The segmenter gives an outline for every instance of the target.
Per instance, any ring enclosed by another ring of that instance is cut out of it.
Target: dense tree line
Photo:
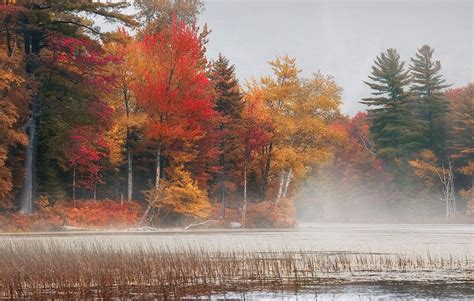
[[[235,75],[235,68],[223,54],[210,61],[205,54],[209,29],[196,27],[196,20],[203,7],[202,1],[134,1],[138,14],[135,19],[122,13],[127,4],[86,1],[43,1],[2,1],[0,5],[0,75],[0,207],[4,210],[19,210],[24,213],[34,212],[39,198],[46,199],[51,203],[74,202],[78,199],[141,201],[147,208],[142,221],[168,222],[183,216],[206,219],[216,207],[220,218],[226,218],[226,209],[234,209],[244,224],[251,204],[258,204],[266,214],[295,202],[300,209],[311,206],[324,216],[334,203],[366,212],[384,212],[387,218],[408,200],[430,199],[440,191],[443,202],[450,202],[447,214],[454,215],[456,199],[467,199],[472,190],[472,86],[450,90],[442,77],[440,63],[433,60],[433,49],[427,45],[419,49],[409,66],[405,66],[395,49],[390,49],[378,56],[367,83],[374,95],[361,101],[370,109],[353,117],[340,114],[341,90],[332,77],[317,73],[308,78],[303,78],[294,58],[282,55],[269,62],[273,74],[240,84]],[[104,18],[121,26],[115,32],[102,32],[93,22],[94,18]]]
[[[402,193],[395,200],[398,207],[407,205],[407,201],[424,201],[413,214],[422,214],[423,210],[431,210],[435,207],[443,207],[447,218],[456,214],[456,199],[460,200],[459,205],[465,209],[467,201],[472,200],[473,154],[472,123],[472,84],[460,89],[445,89],[450,87],[443,78],[441,71],[441,63],[433,58],[434,49],[425,44],[415,54],[407,68],[395,49],[389,49],[377,57],[367,84],[373,91],[373,97],[365,99],[361,102],[368,105],[368,119],[370,123],[370,132],[374,141],[374,152],[382,160],[385,170],[391,174],[394,188]]]

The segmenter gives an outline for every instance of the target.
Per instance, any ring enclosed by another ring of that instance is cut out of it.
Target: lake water
[[[372,224],[302,224],[296,229],[274,229],[198,230],[186,231],[182,230],[142,231],[125,231],[44,233],[40,234],[0,235],[0,243],[38,241],[54,241],[60,246],[103,244],[133,249],[142,246],[149,248],[180,251],[184,248],[198,248],[213,251],[236,251],[240,250],[260,252],[303,251],[327,254],[384,254],[398,256],[427,256],[450,260],[460,260],[467,263],[468,269],[458,270],[424,270],[408,273],[401,271],[386,271],[378,273],[356,274],[347,273],[339,276],[344,280],[344,284],[322,286],[303,289],[297,293],[291,292],[256,292],[216,294],[211,296],[202,296],[201,300],[474,300],[473,286],[474,282],[474,225],[426,225]],[[194,296],[189,300],[196,300]]]
[[[230,293],[217,295],[209,297],[203,295],[200,300],[231,300],[264,301],[268,300],[301,301],[311,300],[326,301],[341,300],[360,301],[411,300],[425,301],[446,300],[474,300],[474,289],[472,285],[460,284],[426,284],[401,283],[397,284],[348,284],[333,286],[326,286],[316,287],[310,290],[296,293],[288,292],[265,292],[265,291],[245,293]],[[196,300],[190,296],[189,300]]]

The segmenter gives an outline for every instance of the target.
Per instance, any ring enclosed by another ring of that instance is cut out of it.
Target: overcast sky
[[[207,0],[204,11],[200,18],[200,23],[207,23],[213,33],[209,36],[208,57],[215,58],[220,51],[235,65],[239,80],[243,83],[245,79],[270,74],[271,70],[267,63],[277,55],[287,54],[297,59],[297,63],[305,76],[317,71],[334,76],[337,82],[343,89],[343,113],[353,114],[366,108],[358,103],[360,99],[369,95],[370,91],[362,81],[366,80],[375,57],[382,51],[388,48],[397,48],[403,60],[408,61],[423,44],[428,44],[435,49],[434,57],[441,61],[444,75],[448,82],[456,86],[462,86],[473,80],[473,1],[469,0],[381,1],[348,1],[288,0],[284,1],[258,0]]]
[[[205,0],[205,9],[198,22],[201,26],[206,22],[212,31],[209,37],[208,52],[208,59],[216,58],[220,52],[230,59],[231,63],[235,64],[238,78],[243,85],[248,78],[271,74],[271,70],[267,62],[279,55],[287,54],[297,59],[297,63],[303,71],[303,76],[308,76],[317,71],[334,76],[337,82],[344,90],[342,97],[343,103],[342,112],[353,115],[360,110],[365,110],[365,106],[358,103],[362,98],[370,95],[370,90],[362,81],[368,78],[374,58],[388,48],[397,48],[403,60],[408,61],[422,45],[428,44],[435,49],[434,57],[441,61],[443,73],[448,83],[458,86],[463,86],[470,82],[474,82],[473,59],[473,30],[474,0],[308,0]],[[107,30],[113,30],[112,26],[105,26]],[[133,14],[133,7],[126,11]]]

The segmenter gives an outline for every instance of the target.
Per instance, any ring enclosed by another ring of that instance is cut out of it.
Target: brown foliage
[[[289,199],[282,199],[277,206],[274,201],[268,201],[253,203],[249,204],[246,212],[245,227],[250,228],[282,228],[293,227],[295,224],[295,209],[293,201]],[[221,221],[221,225],[225,226],[229,224],[229,222],[241,222],[241,213],[238,209],[226,208],[225,216],[225,220]],[[212,215],[215,219],[219,219],[220,215],[220,206],[218,205],[212,208]]]
[[[292,200],[288,199],[281,199],[278,205],[271,201],[267,201],[258,203],[254,203],[250,205],[247,212],[246,223],[245,227],[256,228],[266,228],[264,227],[280,228],[293,227],[295,224],[295,210],[294,205]]]

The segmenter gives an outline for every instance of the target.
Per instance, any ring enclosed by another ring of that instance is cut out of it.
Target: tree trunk
[[[132,153],[129,147],[127,154],[127,197],[128,201],[131,201],[133,196],[133,160]]]
[[[283,189],[285,181],[285,173],[283,169],[282,168],[280,175],[280,181],[279,188],[277,196],[275,203],[278,205],[279,202],[281,198],[283,193]]]
[[[220,176],[221,188],[220,190],[221,194],[221,219],[224,219],[225,217],[225,205],[226,207],[225,198],[225,189],[226,191],[225,182],[225,159],[224,154],[222,154],[221,161],[222,170]]]
[[[262,186],[262,196],[265,200],[267,196],[267,195],[269,179],[269,176],[271,164],[271,157],[273,146],[272,142],[271,144],[270,142],[268,149],[267,157],[265,163],[262,164],[262,172],[261,170],[263,183]],[[263,157],[262,155],[262,160],[264,160]]]
[[[26,148],[25,153],[25,160],[24,164],[25,176],[24,184],[22,188],[21,198],[20,203],[20,211],[24,214],[31,214],[33,211],[34,194],[33,191],[34,184],[33,182],[34,178],[35,152],[37,140],[36,135],[37,123],[36,125],[37,113],[34,107],[32,114],[31,120],[28,126],[28,132],[29,142]],[[35,107],[35,104],[32,105]]]
[[[76,203],[76,166],[74,166],[73,169],[73,175],[72,192],[72,196],[73,204],[75,207]]]
[[[131,201],[133,197],[133,160],[131,148],[131,138],[130,129],[127,124],[126,133],[127,158],[127,197],[128,201]],[[126,85],[123,89],[124,103],[127,120],[130,118],[131,107],[129,90]]]
[[[290,168],[287,175],[285,183],[284,190],[282,197],[285,198],[287,197],[287,194],[289,186],[292,176],[292,169]]]
[[[93,200],[96,201],[97,191],[97,183],[95,180],[94,184],[93,195]]]
[[[159,145],[156,152],[156,167],[155,184],[155,189],[158,189],[159,187],[160,178],[161,168],[161,148]]]
[[[155,189],[159,189],[160,178],[161,168],[161,146],[158,146],[156,153],[156,159],[155,157],[156,162],[156,166],[155,185]],[[150,201],[145,212],[139,222],[139,226],[143,225],[146,220],[150,224],[152,220],[155,213],[154,214],[153,205]]]
[[[244,166],[244,189],[243,194],[244,192],[243,199],[242,212],[242,216],[241,221],[242,227],[245,227],[246,218],[247,200],[247,164],[245,161]]]
[[[25,177],[24,183],[22,189],[20,203],[20,211],[24,214],[31,214],[33,211],[33,206],[35,195],[35,187],[34,182],[36,178],[35,173],[37,141],[36,137],[37,135],[37,120],[40,110],[40,106],[39,91],[33,98],[31,108],[31,118],[27,129],[29,141],[25,151],[25,159],[24,163]],[[37,67],[37,59],[33,59],[32,54],[39,57],[40,51],[39,43],[43,36],[40,32],[32,32],[28,30],[23,30],[24,52],[26,58],[25,71],[34,77],[34,73]],[[29,24],[22,24],[26,26]]]
[[[451,162],[452,161],[448,160],[448,169],[446,169],[442,165],[441,172],[437,172],[440,181],[442,185],[442,198],[445,203],[446,209],[446,219],[455,214],[455,208],[456,204],[455,195],[454,179]]]
[[[447,218],[448,217],[455,215],[455,196],[454,183],[454,179],[452,169],[451,162],[452,161],[448,160],[448,167],[446,181],[446,198],[448,206],[447,214]]]
[[[451,187],[452,207],[452,211],[453,215],[456,215],[456,211],[457,211],[455,190],[454,181],[454,175],[453,175],[451,162],[449,159],[448,164],[449,162],[449,168]]]

